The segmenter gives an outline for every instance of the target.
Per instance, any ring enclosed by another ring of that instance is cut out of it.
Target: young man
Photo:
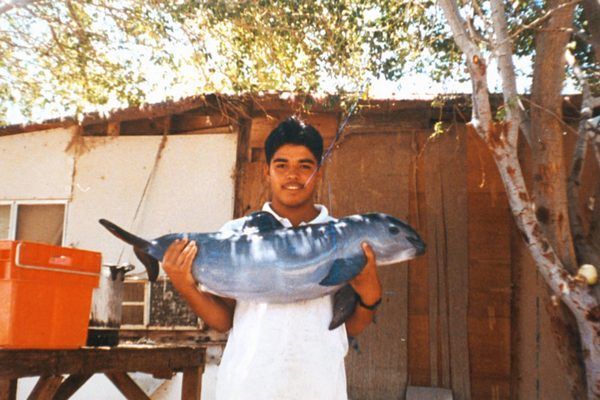
[[[360,304],[352,316],[342,326],[330,331],[328,327],[332,316],[332,296],[287,304],[273,304],[236,301],[200,291],[191,275],[191,265],[198,251],[194,243],[183,240],[171,245],[163,258],[163,266],[174,286],[198,316],[211,327],[222,332],[231,330],[219,370],[217,385],[217,400],[273,400],[277,399],[310,400],[347,400],[344,360],[348,347],[347,335],[356,336],[370,324],[382,293],[376,270],[374,253],[366,243],[362,245],[367,261],[364,270],[350,282],[360,297]],[[265,143],[266,162],[265,177],[270,186],[272,201],[264,205],[263,210],[272,213],[285,227],[332,221],[325,206],[314,204],[314,193],[321,176],[319,165],[323,151],[323,140],[318,131],[294,118],[289,118],[272,131]],[[242,218],[228,222],[221,230],[242,230]]]

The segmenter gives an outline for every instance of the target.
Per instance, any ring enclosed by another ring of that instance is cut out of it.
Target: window
[[[0,204],[0,240],[6,240],[10,238],[10,223],[11,205]]]
[[[123,288],[122,311],[122,316],[121,325],[145,326],[148,325],[148,305],[149,290],[147,281],[139,280],[125,280]]]
[[[64,237],[66,201],[14,201],[0,203],[0,240],[24,240],[49,244],[54,245],[62,245]]]
[[[154,327],[185,328],[203,326],[201,321],[176,291],[170,282],[164,277],[155,282],[136,279],[125,279],[122,297],[122,309],[121,326],[129,329],[144,328],[149,326]]]

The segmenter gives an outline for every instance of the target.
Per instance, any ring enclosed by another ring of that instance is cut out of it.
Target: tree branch
[[[522,121],[522,109],[519,104],[520,103],[517,91],[516,84],[515,69],[512,58],[512,43],[508,35],[508,31],[506,18],[506,14],[503,1],[491,1],[492,20],[495,36],[492,49],[495,51],[498,61],[498,68],[501,76],[504,105],[506,112],[506,119],[509,123],[507,136],[509,144],[513,147],[517,148],[518,136],[518,131]],[[530,144],[532,139],[526,136]]]
[[[597,0],[583,0],[582,3],[584,11],[584,15],[588,23],[588,28],[590,32],[589,42],[592,46],[594,51],[595,59],[596,63],[600,63],[600,25],[598,22],[600,19],[600,2]]]
[[[572,5],[577,4],[581,2],[581,0],[573,0],[562,4],[550,10],[545,14],[529,24],[523,26],[515,31],[510,35],[510,39],[516,38],[524,31],[532,28],[540,24],[552,16],[556,12],[563,8],[568,7]]]
[[[571,165],[571,170],[567,180],[567,185],[568,207],[570,226],[573,237],[574,246],[578,265],[589,264],[600,267],[600,256],[594,247],[590,245],[589,238],[585,233],[583,225],[583,219],[580,212],[580,201],[579,190],[581,182],[581,176],[586,155],[588,135],[588,121],[592,114],[593,108],[589,106],[592,99],[589,84],[575,58],[567,48],[565,53],[565,57],[582,87],[582,100],[577,140]],[[600,289],[595,289],[595,292],[600,292]]]
[[[488,94],[489,94],[486,76],[486,65],[483,57],[480,51],[468,34],[465,28],[466,24],[460,14],[455,0],[438,0],[437,4],[441,7],[453,33],[454,40],[465,55],[470,74],[472,78],[473,94],[473,107],[471,124],[479,135],[484,139],[490,132],[490,127],[493,122],[490,103]]]
[[[548,109],[525,97],[521,98],[526,101],[530,106],[530,108],[534,107],[539,109],[553,118],[566,130],[576,135],[577,133],[578,132],[566,123],[564,121],[560,116],[551,110]]]
[[[588,119],[586,122],[586,131],[590,136],[593,142],[596,158],[600,168],[600,116],[596,116],[598,117]]]

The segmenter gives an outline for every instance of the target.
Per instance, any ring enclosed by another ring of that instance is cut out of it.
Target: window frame
[[[125,277],[123,288],[123,292],[125,289],[125,284],[130,283],[139,284],[143,284],[144,292],[143,301],[129,301],[121,300],[121,307],[126,306],[143,306],[143,324],[127,324],[121,321],[121,328],[130,329],[136,329],[145,328],[149,326],[150,314],[150,281],[143,279],[134,279],[136,278],[129,279]]]
[[[9,229],[8,238],[3,240],[16,240],[18,213],[18,207],[21,205],[63,205],[64,209],[63,224],[62,229],[61,246],[65,245],[67,234],[68,210],[69,200],[56,200],[54,199],[50,200],[36,199],[34,200],[0,200],[0,206],[4,206],[6,205],[10,206],[9,221]]]

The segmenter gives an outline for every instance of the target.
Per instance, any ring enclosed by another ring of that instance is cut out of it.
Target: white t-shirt
[[[275,304],[245,301],[238,301],[235,308],[234,319],[218,372],[216,395],[217,400],[347,400],[344,358],[349,348],[344,324],[332,331],[327,329],[332,317],[332,295],[316,299],[286,304]],[[321,223],[334,220],[323,205],[315,205],[321,213],[309,223]],[[277,215],[266,202],[262,210],[270,212],[286,227],[292,227],[290,221]],[[241,218],[226,224],[221,230],[241,230],[243,223]]]

